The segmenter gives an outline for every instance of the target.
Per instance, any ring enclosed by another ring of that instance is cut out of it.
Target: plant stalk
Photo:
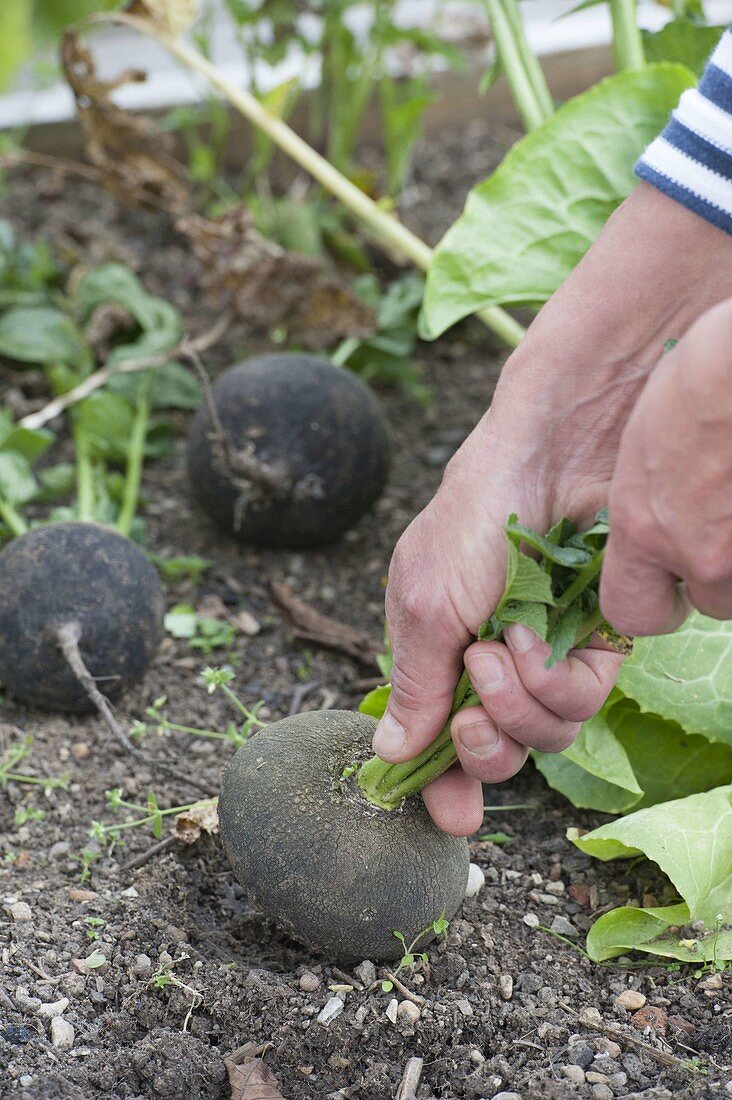
[[[642,68],[646,62],[641,33],[637,24],[636,11],[636,0],[610,0],[610,7],[613,37],[613,54],[617,71]]]
[[[80,522],[93,523],[95,519],[95,502],[94,479],[89,439],[86,434],[77,424],[74,428],[73,433],[76,456],[77,508],[77,515]]]
[[[515,0],[484,0],[496,48],[496,53],[509,84],[514,101],[527,131],[535,130],[554,113],[554,104],[542,70],[536,56],[529,46],[524,25]]]
[[[0,516],[14,537],[19,537],[27,533],[28,529],[28,525],[22,516],[12,504],[7,500],[0,498]]]
[[[150,414],[150,402],[152,386],[155,377],[153,373],[149,373],[142,379],[126,459],[126,472],[122,502],[116,524],[117,530],[123,535],[129,537],[138,505],[145,446]]]
[[[428,270],[434,251],[392,215],[382,208],[311,147],[283,121],[274,115],[245,89],[236,87],[225,80],[205,57],[180,38],[172,38],[157,29],[147,20],[121,12],[110,12],[92,18],[92,22],[117,22],[131,27],[156,40],[190,69],[202,74],[234,108],[265,134],[287,155],[297,163],[390,247],[402,253],[422,270]],[[518,346],[525,333],[525,329],[500,307],[487,307],[476,315],[510,347]]]

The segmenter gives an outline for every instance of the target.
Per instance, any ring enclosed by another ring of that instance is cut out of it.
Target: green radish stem
[[[150,414],[150,402],[152,386],[154,381],[154,373],[148,373],[141,381],[126,459],[126,471],[122,502],[115,526],[121,535],[129,536],[138,504],[145,446]]]
[[[508,81],[514,101],[527,131],[535,130],[554,113],[554,105],[542,71],[534,54],[529,47],[523,23],[517,9],[516,0],[485,0],[485,5],[496,48],[497,57]]]
[[[396,809],[404,799],[419,792],[450,768],[458,759],[451,734],[451,721],[460,710],[477,705],[480,701],[472,686],[467,671],[464,671],[456,688],[448,721],[433,742],[416,757],[403,763],[391,764],[375,756],[362,765],[357,774],[358,785],[368,801],[372,804],[386,810]],[[582,570],[557,602],[559,607],[568,606],[590,585],[599,573],[604,555],[603,550]],[[598,608],[585,618],[578,629],[575,641],[577,647],[587,640],[604,619]]]
[[[610,0],[610,8],[612,23],[613,53],[616,67],[618,71],[626,69],[638,69],[644,67],[646,61],[641,33],[637,24],[636,13],[636,0]]]
[[[76,456],[77,506],[77,515],[80,522],[94,522],[95,516],[95,504],[94,479],[89,440],[83,429],[76,423],[73,433]]]
[[[227,82],[206,58],[181,38],[174,38],[157,28],[147,19],[116,11],[90,17],[87,23],[116,22],[126,25],[157,41],[190,69],[204,75],[215,89],[241,114],[266,135],[284,152],[345,206],[353,216],[362,222],[390,247],[404,254],[419,268],[427,271],[434,251],[395,217],[375,202],[311,147],[282,120],[272,113],[250,93]],[[526,330],[500,307],[485,307],[476,315],[510,347],[518,346]]]
[[[14,537],[19,537],[27,533],[29,528],[22,516],[12,504],[8,500],[0,498],[0,516]]]

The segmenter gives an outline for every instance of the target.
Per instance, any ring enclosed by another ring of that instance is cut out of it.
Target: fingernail
[[[520,654],[527,652],[538,641],[538,636],[528,627],[522,624],[514,624],[507,628],[505,635],[507,641],[511,649]]]
[[[474,686],[479,694],[488,694],[498,691],[504,682],[505,678],[505,671],[501,659],[493,653],[486,653],[473,655],[469,661],[469,670]]]
[[[372,746],[375,753],[380,756],[389,756],[398,754],[404,746],[406,741],[406,731],[402,724],[397,721],[388,710],[379,722],[373,738]]]
[[[473,755],[483,758],[491,756],[495,751],[501,739],[498,730],[489,722],[482,721],[471,724],[460,729],[457,735],[464,748]]]

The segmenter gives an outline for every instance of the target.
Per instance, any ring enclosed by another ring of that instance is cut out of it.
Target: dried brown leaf
[[[285,1100],[279,1089],[277,1079],[268,1066],[259,1058],[244,1057],[243,1061],[236,1061],[237,1053],[225,1059],[224,1062],[229,1078],[232,1100]]]
[[[193,844],[199,839],[202,833],[213,835],[219,832],[219,823],[216,803],[208,802],[201,802],[192,806],[187,810],[175,815],[174,822],[174,834],[175,838],[187,844]]]
[[[270,588],[274,600],[285,614],[293,628],[296,637],[339,651],[367,665],[375,665],[377,656],[383,647],[382,643],[378,642],[363,631],[324,615],[298,598],[289,586],[281,582],[271,581]]]
[[[126,84],[145,81],[146,74],[138,70],[128,70],[109,82],[98,77],[92,55],[73,32],[69,31],[63,35],[61,46],[61,61],[65,76],[73,92],[89,158],[100,171],[105,187],[124,202],[145,202],[163,206],[170,211],[181,212],[192,205],[190,188],[181,165],[169,152],[172,137],[161,132],[151,120],[121,108],[111,98],[113,91]]]
[[[158,30],[167,35],[177,37],[186,32],[198,18],[200,5],[197,0],[131,0],[124,10],[129,14],[148,19]]]

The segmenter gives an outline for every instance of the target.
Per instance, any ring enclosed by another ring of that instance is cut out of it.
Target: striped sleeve
[[[635,166],[635,174],[723,230],[732,233],[732,29],[727,29],[706,66],[698,88],[685,91],[667,126],[645,151]]]

